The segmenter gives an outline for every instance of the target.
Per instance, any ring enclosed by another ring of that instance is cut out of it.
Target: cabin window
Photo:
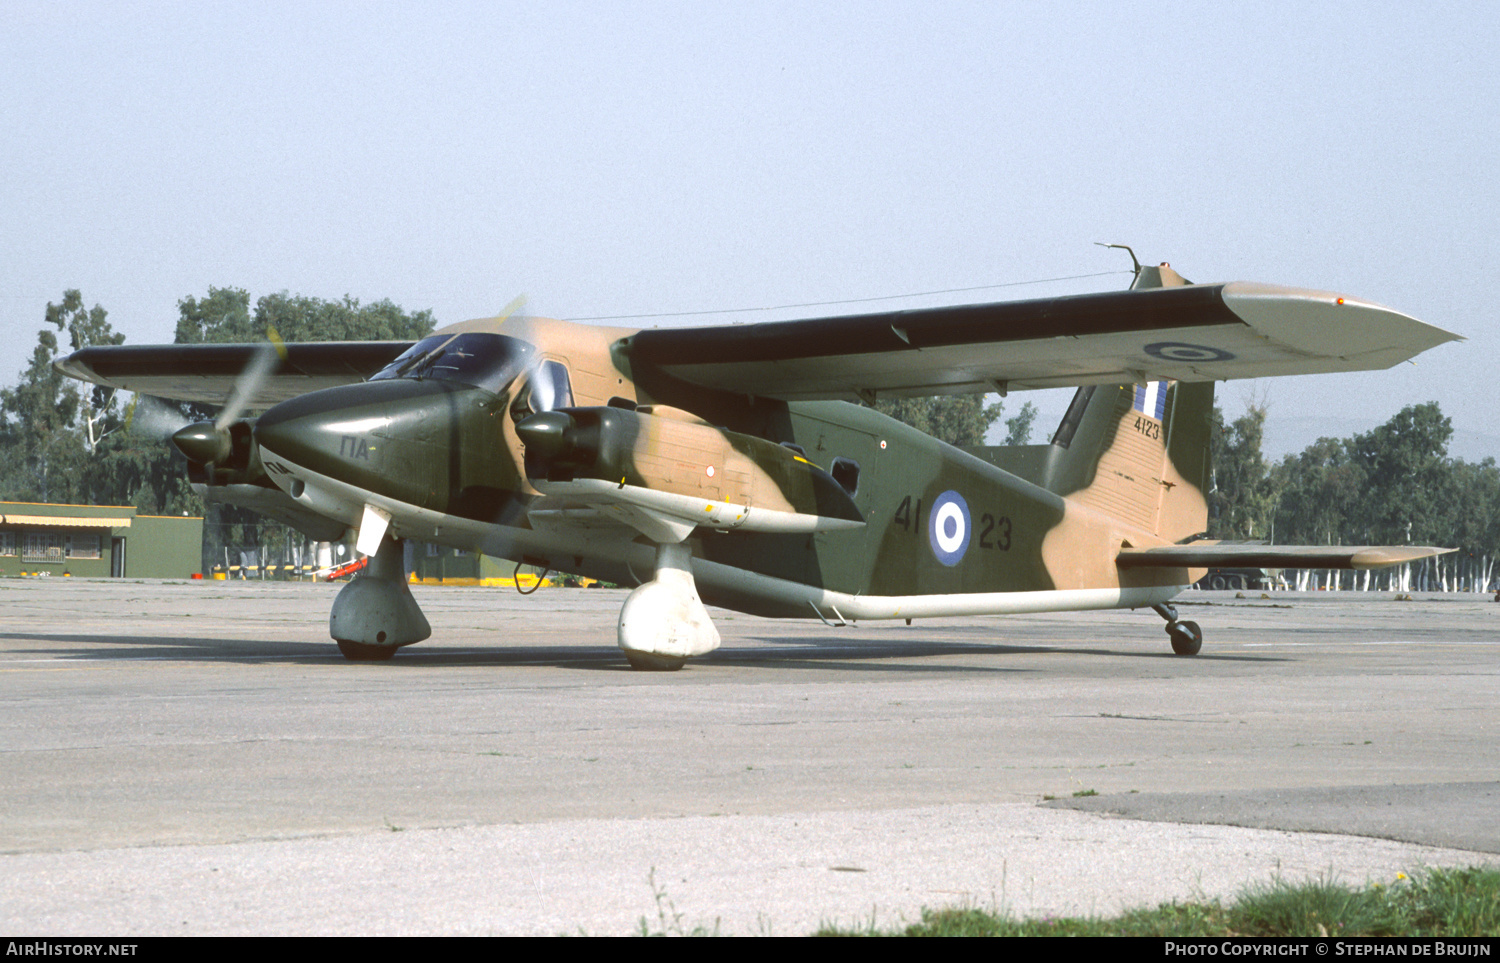
[[[859,462],[843,457],[838,457],[833,460],[829,473],[850,496],[856,494],[858,487],[860,471]]]
[[[536,410],[545,411],[574,406],[574,401],[567,369],[561,362],[545,360],[533,376],[530,390]]]
[[[1078,389],[1060,425],[1052,439],[1051,444],[1064,449],[1068,448],[1084,416],[1091,398],[1096,390],[1096,386],[1085,386]]]

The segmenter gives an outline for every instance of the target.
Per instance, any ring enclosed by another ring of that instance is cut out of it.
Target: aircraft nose
[[[310,393],[280,404],[268,410],[255,423],[255,439],[265,453],[305,468],[335,477],[342,477],[351,466],[351,440],[364,443],[367,456],[370,439],[389,437],[392,428],[407,420],[414,408],[426,407],[407,392],[395,397],[383,382],[347,386]]]
[[[446,382],[395,379],[345,386],[307,394],[271,408],[256,422],[255,439],[272,479],[287,488],[292,478],[313,486],[326,479],[408,504],[447,513],[463,500],[467,489],[484,488],[502,499],[515,489],[519,475],[500,431],[503,401],[485,390]]]

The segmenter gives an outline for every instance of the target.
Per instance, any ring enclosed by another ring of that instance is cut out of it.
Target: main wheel
[[[686,659],[664,657],[636,651],[624,651],[625,656],[632,669],[639,671],[654,671],[665,672],[678,671],[685,665]]]
[[[1173,651],[1179,655],[1189,656],[1198,654],[1201,649],[1203,638],[1202,630],[1196,622],[1190,621],[1181,621],[1170,624],[1167,629]]]
[[[360,662],[389,661],[394,655],[398,646],[380,646],[344,640],[335,640],[342,655],[348,660]]]

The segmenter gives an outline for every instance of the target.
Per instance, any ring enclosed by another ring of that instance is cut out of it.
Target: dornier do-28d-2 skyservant
[[[1355,297],[1249,283],[1191,284],[1165,265],[1138,268],[1129,291],[751,325],[634,330],[513,316],[455,323],[418,342],[85,347],[57,365],[74,378],[164,398],[226,405],[220,418],[176,433],[197,488],[209,499],[254,508],[323,541],[353,532],[371,564],[335,598],[329,630],[349,659],[383,659],[431,632],[407,585],[403,539],[415,539],[635,586],[619,613],[618,642],[633,667],[671,670],[720,643],[704,602],[760,616],[834,621],[1151,607],[1165,618],[1173,651],[1192,656],[1203,644],[1199,625],[1178,619],[1170,600],[1212,565],[1365,569],[1439,554],[1442,548],[1224,545],[1205,540],[1213,381],[1387,368],[1456,336]],[[1077,385],[1078,392],[1048,445],[959,450],[865,407],[878,397],[1007,391]]]

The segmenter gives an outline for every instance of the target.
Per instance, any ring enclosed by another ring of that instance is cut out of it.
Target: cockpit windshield
[[[435,335],[419,341],[370,378],[371,381],[404,378],[418,380],[431,379],[460,382],[501,395],[523,369],[536,349],[525,342],[508,336],[484,332],[466,332],[458,334]]]

